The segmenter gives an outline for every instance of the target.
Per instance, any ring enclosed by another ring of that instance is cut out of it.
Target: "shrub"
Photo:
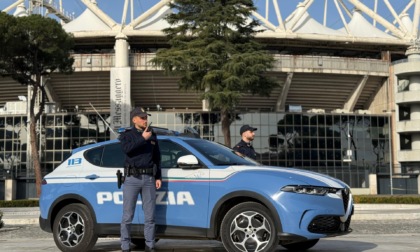
[[[357,203],[370,204],[420,204],[420,195],[353,195],[354,202],[357,204]]]
[[[38,207],[39,205],[39,200],[30,199],[26,199],[24,200],[20,200],[4,201],[0,201],[0,208],[3,207]]]

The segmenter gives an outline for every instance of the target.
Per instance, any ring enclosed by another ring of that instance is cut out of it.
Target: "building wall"
[[[258,161],[266,165],[292,167],[323,173],[340,179],[347,183],[353,188],[369,188],[369,174],[389,174],[389,166],[385,159],[389,151],[389,139],[386,133],[388,117],[380,115],[328,114],[293,113],[271,113],[236,113],[235,119],[230,127],[232,137],[231,142],[235,144],[240,141],[239,130],[242,125],[249,124],[257,128],[256,135],[253,145],[258,155]],[[112,133],[97,114],[91,113],[56,113],[43,116],[40,139],[41,161],[43,174],[50,172],[68,157],[72,149],[88,144],[108,140]],[[28,169],[25,162],[26,150],[19,140],[18,133],[11,130],[17,128],[24,128],[25,117],[21,115],[0,116],[0,146],[0,157],[2,161],[0,165],[0,178],[15,178],[19,180],[17,197],[22,198],[35,197],[28,188],[32,187],[34,175],[32,167]],[[166,128],[182,132],[198,132],[202,138],[218,142],[223,144],[223,135],[221,129],[219,112],[163,112],[150,112],[153,126]],[[12,154],[17,161],[13,163],[4,161]],[[352,150],[352,156],[346,157],[348,148]],[[106,120],[109,114],[103,114],[100,116]],[[350,162],[342,161],[350,158]],[[12,121],[17,124],[11,126]]]

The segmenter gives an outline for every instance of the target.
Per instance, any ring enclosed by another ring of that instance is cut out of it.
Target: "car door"
[[[201,168],[189,169],[182,169],[178,167],[177,160],[180,156],[191,154],[191,152],[180,144],[170,139],[159,140],[159,144],[161,155],[161,163],[163,183],[161,188],[157,192],[156,222],[158,225],[191,227],[202,228],[207,228],[208,224],[207,220],[208,212],[209,184],[209,169],[203,166]]]
[[[92,206],[98,223],[107,224],[113,223],[116,224],[121,222],[122,210],[122,190],[117,187],[117,171],[119,170],[123,173],[124,155],[121,149],[119,141],[87,150],[84,154],[84,158],[85,160],[80,178],[83,184],[83,195],[88,199]],[[139,223],[139,218],[134,218],[133,223]]]

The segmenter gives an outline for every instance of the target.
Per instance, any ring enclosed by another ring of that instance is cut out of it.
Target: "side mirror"
[[[186,156],[181,156],[177,161],[178,166],[183,169],[196,169],[201,167],[197,158],[193,155],[184,155]]]

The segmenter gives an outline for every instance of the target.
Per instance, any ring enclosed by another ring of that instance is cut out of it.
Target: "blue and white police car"
[[[264,166],[253,161],[239,156],[231,149],[217,143],[197,138],[163,135],[158,135],[160,149],[163,184],[157,193],[156,222],[156,238],[205,239],[221,240],[227,251],[274,251],[279,244],[290,250],[305,250],[311,248],[322,238],[346,234],[351,232],[350,223],[354,208],[350,188],[340,180],[321,174],[298,169]],[[120,224],[122,212],[122,190],[118,188],[116,172],[123,170],[124,156],[118,140],[112,140],[75,149],[70,157],[52,172],[44,177],[40,202],[40,225],[43,230],[52,233],[57,247],[63,251],[88,251],[93,247],[99,237],[118,237],[120,233]],[[143,230],[143,214],[140,196],[132,227],[132,243],[139,246],[144,246]]]

